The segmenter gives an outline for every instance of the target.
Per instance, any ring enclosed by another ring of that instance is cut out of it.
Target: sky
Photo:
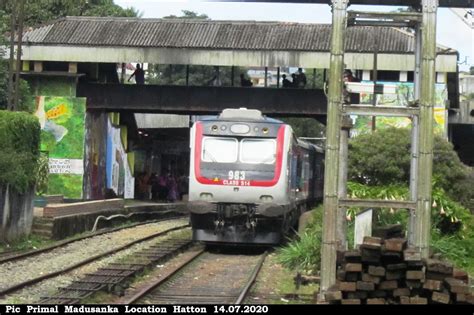
[[[195,0],[115,0],[115,3],[123,7],[133,7],[141,12],[143,18],[159,18],[170,15],[181,16],[183,10],[193,11],[199,14],[205,14],[214,20],[245,20],[268,21],[282,21],[308,23],[331,23],[331,13],[329,5],[313,4],[269,3],[216,2],[206,2]],[[461,21],[459,17],[446,8],[439,8],[438,14],[437,43],[458,50],[460,54],[459,61],[461,70],[468,70],[470,66],[474,64],[474,31]],[[354,5],[349,8],[355,10],[390,11],[396,8],[387,6],[360,6]]]

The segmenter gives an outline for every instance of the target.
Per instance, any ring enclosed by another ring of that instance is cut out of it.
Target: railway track
[[[201,249],[163,277],[138,292],[133,296],[123,301],[124,304],[220,304],[240,304],[244,302],[265,260],[267,253],[256,255],[226,255],[207,252]]]
[[[181,218],[184,216],[175,216],[162,219],[136,223],[124,226],[108,229],[107,229],[92,233],[88,233],[84,235],[63,241],[61,241],[53,245],[38,249],[19,252],[17,251],[12,251],[0,253],[0,264],[11,262],[18,260],[35,256],[44,253],[46,253],[58,248],[64,247],[72,243],[102,235],[119,231],[136,227],[142,225],[153,223],[157,223]]]
[[[86,274],[83,278],[74,281],[67,287],[60,288],[56,294],[43,297],[38,304],[76,304],[87,298],[97,292],[106,290],[107,291],[120,292],[125,288],[132,277],[144,271],[145,269],[165,260],[192,244],[191,240],[175,239],[171,239],[166,242],[149,247],[120,262],[112,263],[103,268],[98,269],[95,273]]]
[[[44,280],[53,278],[67,273],[86,265],[99,260],[107,256],[118,253],[135,245],[144,242],[163,236],[171,232],[181,230],[189,227],[189,224],[183,224],[178,226],[134,240],[123,245],[85,259],[67,267],[26,280],[19,283],[16,283],[8,287],[0,287],[0,297],[4,297],[5,295],[13,293],[31,286]],[[133,269],[138,272],[141,268],[137,267],[131,267],[129,271]],[[146,257],[143,257],[141,263],[144,268],[145,264]],[[174,251],[170,248],[168,248],[170,254]],[[128,274],[126,271],[122,271],[122,275]],[[50,252],[58,247],[48,249]],[[88,290],[93,293],[90,288],[84,290]],[[162,249],[166,248],[166,244]],[[76,290],[80,291],[80,287]],[[190,240],[185,242],[190,243]],[[177,245],[179,242],[175,242]],[[139,265],[137,261],[137,266]]]

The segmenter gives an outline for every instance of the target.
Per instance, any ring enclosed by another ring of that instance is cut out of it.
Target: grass
[[[474,276],[474,225],[465,226],[464,231],[447,235],[442,233],[437,229],[432,229],[431,238],[431,247],[434,253],[439,253],[451,262],[458,268],[462,269],[469,273],[469,275]]]
[[[305,304],[313,302],[314,292],[318,291],[318,285],[313,283],[296,288],[294,279],[295,275],[294,271],[283,267],[279,262],[278,256],[273,253],[268,255],[250,295],[246,302],[251,304],[255,303],[278,304]]]
[[[116,297],[107,292],[101,291],[96,293],[85,299],[81,300],[81,304],[102,304],[106,303]]]
[[[15,241],[10,243],[0,244],[0,253],[8,252],[13,251],[23,251],[32,250],[44,247],[51,245],[55,241],[36,235],[32,234],[28,236]]]
[[[305,229],[305,231],[294,240],[289,242],[287,246],[280,248],[277,252],[278,261],[290,270],[296,270],[306,274],[315,274],[320,267],[320,255],[322,239],[322,207],[320,206],[314,210],[313,216]]]

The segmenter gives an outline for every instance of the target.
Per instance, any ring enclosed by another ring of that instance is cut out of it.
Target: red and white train
[[[261,244],[277,244],[291,227],[296,225],[300,215],[316,202],[322,199],[323,187],[323,164],[324,152],[320,147],[298,140],[295,136],[291,127],[283,122],[263,116],[259,110],[235,109],[226,109],[218,117],[196,121],[191,129],[190,146],[191,150],[189,188],[189,207],[194,240],[212,243]]]

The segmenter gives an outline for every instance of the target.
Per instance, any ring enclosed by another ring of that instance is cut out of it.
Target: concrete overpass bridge
[[[313,117],[326,115],[326,97],[321,89],[290,89],[260,88],[224,87],[191,86],[126,85],[122,84],[102,84],[84,83],[78,85],[77,96],[86,97],[88,110],[123,111],[145,113],[166,113],[188,115],[212,115],[217,114],[226,108],[236,108],[243,107],[257,109],[270,116],[286,116]]]
[[[43,84],[47,76],[54,76],[58,81],[70,81],[69,90],[72,96],[87,97],[87,109],[122,110],[138,110],[146,112],[213,113],[224,107],[253,107],[274,115],[325,116],[326,100],[321,90],[306,89],[246,88],[235,87],[160,86],[94,85],[93,83],[119,82],[102,75],[107,65],[110,72],[116,72],[117,64],[132,62],[171,65],[197,65],[227,67],[258,67],[262,68],[303,67],[309,73],[313,69],[328,69],[330,62],[329,48],[331,25],[275,22],[142,19],[123,18],[68,17],[33,29],[24,34],[23,63],[23,73],[34,85]],[[370,73],[374,65],[374,45],[377,45],[377,66],[380,73],[389,73],[394,80],[404,77],[414,69],[414,38],[412,34],[390,27],[358,27],[349,29],[346,44],[345,62],[347,68],[359,70],[364,79],[370,79]],[[456,72],[457,51],[439,45],[436,69],[441,78]],[[36,88],[38,92],[42,90],[41,86]]]

